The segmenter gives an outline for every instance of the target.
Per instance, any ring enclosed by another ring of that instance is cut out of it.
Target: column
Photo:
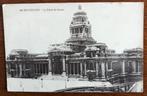
[[[23,68],[24,76],[26,76],[26,64],[23,63],[22,66],[23,64]]]
[[[44,65],[44,71],[45,75],[47,71],[47,67],[45,63]]]
[[[138,71],[139,74],[140,72],[140,66],[143,66],[139,64],[141,64],[141,62],[139,60],[136,65],[137,65]]]
[[[71,63],[69,63],[69,75],[71,75]]]
[[[67,66],[68,66],[67,72],[68,70],[68,76],[70,73],[70,67],[69,62]]]
[[[15,76],[16,78],[16,73],[17,69],[16,62],[15,65],[15,69],[14,74],[15,72]]]
[[[42,64],[40,62],[40,72],[42,75]]]
[[[71,63],[73,64],[73,75],[75,75],[75,63]]]
[[[19,75],[18,70],[18,63],[15,64],[16,70],[16,77],[18,77],[18,73]]]
[[[70,73],[72,76],[72,63],[70,63]]]
[[[93,52],[91,52],[91,57],[93,57]]]
[[[102,79],[105,79],[105,63],[103,61],[101,64],[102,75]]]
[[[38,73],[39,68],[38,70],[38,64],[36,62],[36,71],[37,75]]]
[[[42,73],[45,74],[45,69],[44,65],[46,64],[42,63]]]
[[[86,68],[86,63],[85,61],[84,68],[84,75],[86,76],[87,75]]]
[[[52,75],[52,71],[51,64],[51,60],[52,59],[48,58],[48,75]]]
[[[22,66],[23,65],[19,64],[19,77],[22,77]]]
[[[96,77],[98,77],[98,62],[96,60]]]
[[[62,75],[65,76],[66,76],[65,63],[65,57],[63,55],[62,62],[63,70]]]
[[[82,63],[80,63],[80,70],[81,78],[83,74],[81,73],[83,73],[82,70],[83,72],[82,67]]]
[[[40,72],[42,75],[42,64],[40,62]]]
[[[106,69],[105,67],[106,71],[110,70],[108,68],[109,61],[107,61],[106,65],[105,63],[106,67]]]
[[[34,64],[34,72],[36,75],[36,64]]]
[[[38,74],[38,64],[36,62],[36,74]]]
[[[80,33],[80,26],[78,29],[78,33]]]
[[[93,70],[95,70],[95,66],[96,67],[94,62],[92,63],[93,65]]]
[[[21,67],[22,65],[22,74],[24,77],[24,68],[23,67],[24,65],[22,63]]]
[[[108,71],[108,67],[109,61],[106,61],[105,64],[105,78],[108,78],[109,76]]]
[[[73,76],[74,74],[74,67],[72,62],[71,64],[71,72]]]
[[[42,66],[44,67],[42,67],[43,71],[43,75],[44,74],[46,73],[45,64],[44,62]]]
[[[125,60],[123,60],[122,63],[122,75],[123,77],[119,78],[122,80],[120,81],[124,83],[125,81],[126,83],[126,79],[127,79],[125,75]]]
[[[76,76],[76,70],[77,72],[76,67],[76,63],[74,63],[74,71]]]
[[[133,73],[136,73],[136,61],[132,61],[133,67]]]
[[[69,67],[67,63],[65,65],[65,69],[66,75],[69,75],[68,67],[69,69]]]
[[[41,73],[40,70],[40,62],[38,65],[38,70],[39,68],[38,73],[40,74]]]
[[[108,76],[108,63],[110,62],[106,61],[104,67],[105,65],[105,78],[109,77]]]
[[[123,59],[122,64],[122,74],[125,74],[125,61]]]
[[[45,74],[45,66],[44,68],[45,64],[43,62],[42,67],[43,74]]]
[[[77,70],[76,68],[77,72],[77,75],[79,75],[79,63],[77,63]]]
[[[46,65],[46,73],[47,75],[49,71],[48,66],[48,62]]]

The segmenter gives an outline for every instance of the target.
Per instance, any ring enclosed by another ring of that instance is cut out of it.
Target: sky
[[[106,43],[109,49],[114,49],[117,53],[121,53],[125,49],[129,49],[138,47],[143,48],[143,11],[144,7],[142,2],[138,3],[132,2],[134,3],[59,3],[54,3],[48,4],[50,3],[34,4],[11,4],[3,5],[4,30],[5,42],[5,46],[6,56],[10,53],[12,49],[26,49],[31,53],[46,53],[50,44],[59,43],[64,43],[70,36],[69,27],[72,20],[73,14],[78,11],[78,6],[80,5],[82,6],[82,10],[85,11],[92,27],[92,36],[97,42],[101,42]]]

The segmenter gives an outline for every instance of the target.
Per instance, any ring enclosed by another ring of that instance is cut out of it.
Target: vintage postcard
[[[13,92],[101,92],[143,92],[143,30],[144,2],[122,2],[116,3],[118,2],[109,3],[111,2],[99,3],[84,3],[78,2],[80,3],[47,3],[13,4],[3,4],[4,37],[5,39],[5,52],[7,83],[7,90]]]

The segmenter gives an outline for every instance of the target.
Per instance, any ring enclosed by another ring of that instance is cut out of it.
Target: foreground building
[[[46,54],[30,54],[27,50],[21,49],[17,49],[13,50],[7,58],[6,62],[7,64],[7,70],[8,76],[12,77],[21,78],[36,78],[42,75],[46,75],[50,76],[57,75],[66,76],[70,78],[71,77],[81,78],[85,79],[89,78],[89,80],[107,80],[113,83],[117,82],[136,81],[142,79],[143,61],[143,51],[141,48],[137,48],[125,50],[122,54],[115,53],[115,50],[113,50],[109,49],[107,45],[104,43],[99,43],[92,38],[91,31],[91,25],[89,21],[88,20],[87,14],[79,8],[78,12],[74,13],[73,20],[71,21],[70,28],[70,34],[71,34],[70,38],[65,41],[65,43],[61,44],[54,44],[50,45],[49,50]]]

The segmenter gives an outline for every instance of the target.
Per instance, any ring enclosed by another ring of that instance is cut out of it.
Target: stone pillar
[[[42,64],[40,62],[40,72],[42,75]]]
[[[96,60],[96,77],[98,77],[98,62]]]
[[[22,64],[23,68],[22,66],[23,72],[24,74],[22,75],[26,76],[26,64]]]
[[[40,70],[41,72],[40,68],[41,69],[40,67],[40,62],[38,65],[38,70],[39,68],[38,73],[41,74]]]
[[[105,63],[103,61],[101,64],[102,75],[102,79],[105,79]]]
[[[63,55],[62,62],[63,69],[62,76],[66,76],[66,72],[65,67],[66,63],[65,65],[65,58]]]
[[[72,63],[73,65],[72,64],[73,68],[73,75],[75,75],[75,63]]]
[[[75,76],[77,73],[77,69],[76,71],[77,65],[77,63],[75,63],[75,70],[74,68],[75,72]]]
[[[43,64],[42,62],[42,74],[45,74],[44,62]]]
[[[105,67],[105,78],[108,78],[108,65],[109,61],[106,61],[104,67],[105,65],[104,69]]]
[[[38,70],[38,64],[36,64],[36,71],[37,75],[38,73],[39,68]]]
[[[80,26],[78,29],[79,32],[77,33],[81,33],[80,30]]]
[[[73,76],[74,73],[74,68],[73,64],[75,63],[71,63],[71,70],[72,68],[71,72]]]
[[[123,59],[122,64],[122,74],[125,74],[125,61]]]
[[[93,52],[91,52],[91,57],[93,57]]]
[[[52,71],[51,64],[51,60],[52,59],[48,58],[48,75],[52,75]]]
[[[45,74],[45,70],[44,65],[46,64],[42,63],[42,74]]]
[[[84,65],[84,75],[86,76],[87,75],[86,68],[86,62]]]
[[[45,66],[45,74],[47,74],[47,64],[45,64],[44,68]]]
[[[83,74],[83,71],[82,68],[83,70],[82,66],[83,68],[82,63],[80,63],[80,74],[82,78]]]
[[[136,61],[132,61],[133,67],[133,73],[136,73]]]
[[[65,65],[65,70],[67,77],[69,74],[68,67],[69,69],[69,67],[67,63]]]
[[[139,64],[136,64],[138,69],[138,73],[140,73],[140,66],[141,62],[138,61],[137,63]],[[142,66],[142,65],[141,64],[141,66]]]
[[[19,77],[22,77],[22,66],[23,65],[19,64]]]
[[[15,71],[15,76],[17,76],[17,67],[15,62],[15,69],[14,73]]]
[[[71,63],[69,63],[69,74],[71,75],[72,72],[71,67]]]
[[[42,74],[45,74],[45,70],[44,65],[46,64],[42,63]]]
[[[34,72],[36,75],[36,64],[34,64]]]
[[[19,74],[18,71],[18,64],[14,64],[16,65],[16,76],[17,78]]]
[[[77,72],[77,75],[79,75],[79,63],[76,64],[77,68],[76,66],[77,70],[76,68]]]
[[[42,64],[40,64],[40,72],[42,75]]]

